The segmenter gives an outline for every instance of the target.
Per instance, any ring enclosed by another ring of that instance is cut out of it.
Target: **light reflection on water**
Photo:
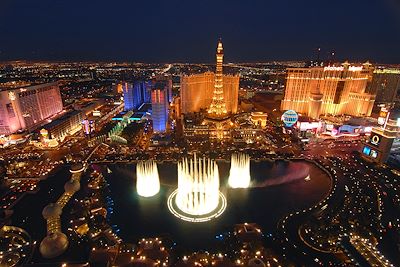
[[[330,181],[328,176],[321,170],[312,164],[305,162],[293,162],[289,163],[281,161],[275,163],[265,162],[251,162],[252,188],[244,189],[231,189],[226,187],[229,174],[229,162],[218,162],[221,180],[221,190],[227,198],[228,202],[227,209],[221,217],[209,222],[195,224],[182,221],[169,213],[166,202],[169,195],[176,187],[177,180],[176,165],[171,163],[158,164],[161,183],[161,190],[157,196],[150,198],[143,198],[136,195],[135,182],[135,164],[121,165],[110,165],[111,174],[105,173],[109,184],[110,196],[114,201],[114,213],[110,216],[111,224],[118,225],[120,237],[129,242],[136,242],[139,238],[166,235],[171,236],[179,245],[190,248],[197,249],[211,248],[215,242],[215,236],[233,228],[234,224],[245,222],[255,222],[259,224],[265,233],[274,232],[279,219],[289,212],[311,206],[325,196],[329,190]],[[305,181],[304,177],[310,172],[311,181]]]

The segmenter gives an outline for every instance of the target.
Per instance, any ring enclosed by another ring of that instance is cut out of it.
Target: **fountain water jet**
[[[231,164],[229,180],[228,182],[230,187],[235,188],[248,188],[250,185],[251,178],[250,173],[250,156],[246,154],[240,153],[236,154],[235,152],[231,157]]]
[[[136,178],[137,176],[136,184],[137,192],[140,196],[145,197],[151,197],[155,195],[159,192],[160,188],[160,184],[158,171],[156,162],[150,160],[147,161],[142,161],[137,164],[136,169]]]
[[[215,161],[204,158],[197,159],[195,154],[194,158],[189,159],[185,158],[178,162],[178,189],[173,192],[168,199],[168,207],[173,214],[181,219],[193,222],[201,222],[210,220],[217,217],[222,214],[226,207],[226,199],[223,194],[219,191],[219,176],[218,167]]]

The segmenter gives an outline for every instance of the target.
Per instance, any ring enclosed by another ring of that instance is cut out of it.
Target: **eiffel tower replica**
[[[215,130],[215,134],[218,139],[224,139],[226,134],[224,130],[229,128],[230,115],[227,111],[224,97],[223,84],[223,55],[224,57],[222,41],[223,40],[219,39],[217,49],[216,58],[216,62],[215,83],[212,100],[205,119],[205,123],[212,125]]]

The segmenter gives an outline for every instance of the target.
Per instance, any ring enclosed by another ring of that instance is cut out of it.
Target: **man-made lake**
[[[227,209],[219,218],[203,223],[192,223],[180,220],[170,213],[167,207],[167,199],[169,195],[177,186],[177,168],[175,163],[166,163],[158,164],[161,183],[161,190],[157,196],[150,198],[144,198],[137,195],[135,183],[136,173],[134,164],[117,164],[107,166],[113,172],[104,174],[109,184],[109,195],[114,202],[113,210],[110,216],[110,223],[124,241],[135,242],[142,237],[156,237],[162,235],[168,235],[180,246],[192,249],[201,249],[212,248],[217,235],[232,229],[235,224],[246,222],[253,222],[260,225],[264,233],[270,233],[275,231],[278,222],[285,214],[311,206],[321,200],[329,192],[331,181],[325,172],[313,164],[305,161],[297,161],[289,162],[281,161],[271,162],[267,161],[257,162],[251,162],[252,187],[245,189],[231,189],[227,187],[230,163],[223,161],[217,161],[219,167],[221,186],[220,191],[226,196],[228,203]],[[304,179],[308,174],[312,180],[307,181]]]

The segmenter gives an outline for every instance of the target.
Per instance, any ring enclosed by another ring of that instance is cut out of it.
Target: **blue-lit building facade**
[[[158,75],[160,76],[156,76],[152,81],[153,87],[155,84],[162,83],[165,85],[166,95],[167,93],[167,99],[168,103],[172,103],[173,98],[172,93],[173,84],[172,79],[169,75]]]
[[[151,92],[152,115],[153,126],[153,130],[155,133],[164,132],[166,131],[166,129],[168,118],[168,85],[162,82],[158,82],[153,85]]]
[[[137,109],[144,103],[148,103],[152,100],[150,98],[151,86],[151,82],[145,81],[136,81],[134,82],[126,82],[122,85],[124,101],[124,110],[126,111],[130,110]]]

